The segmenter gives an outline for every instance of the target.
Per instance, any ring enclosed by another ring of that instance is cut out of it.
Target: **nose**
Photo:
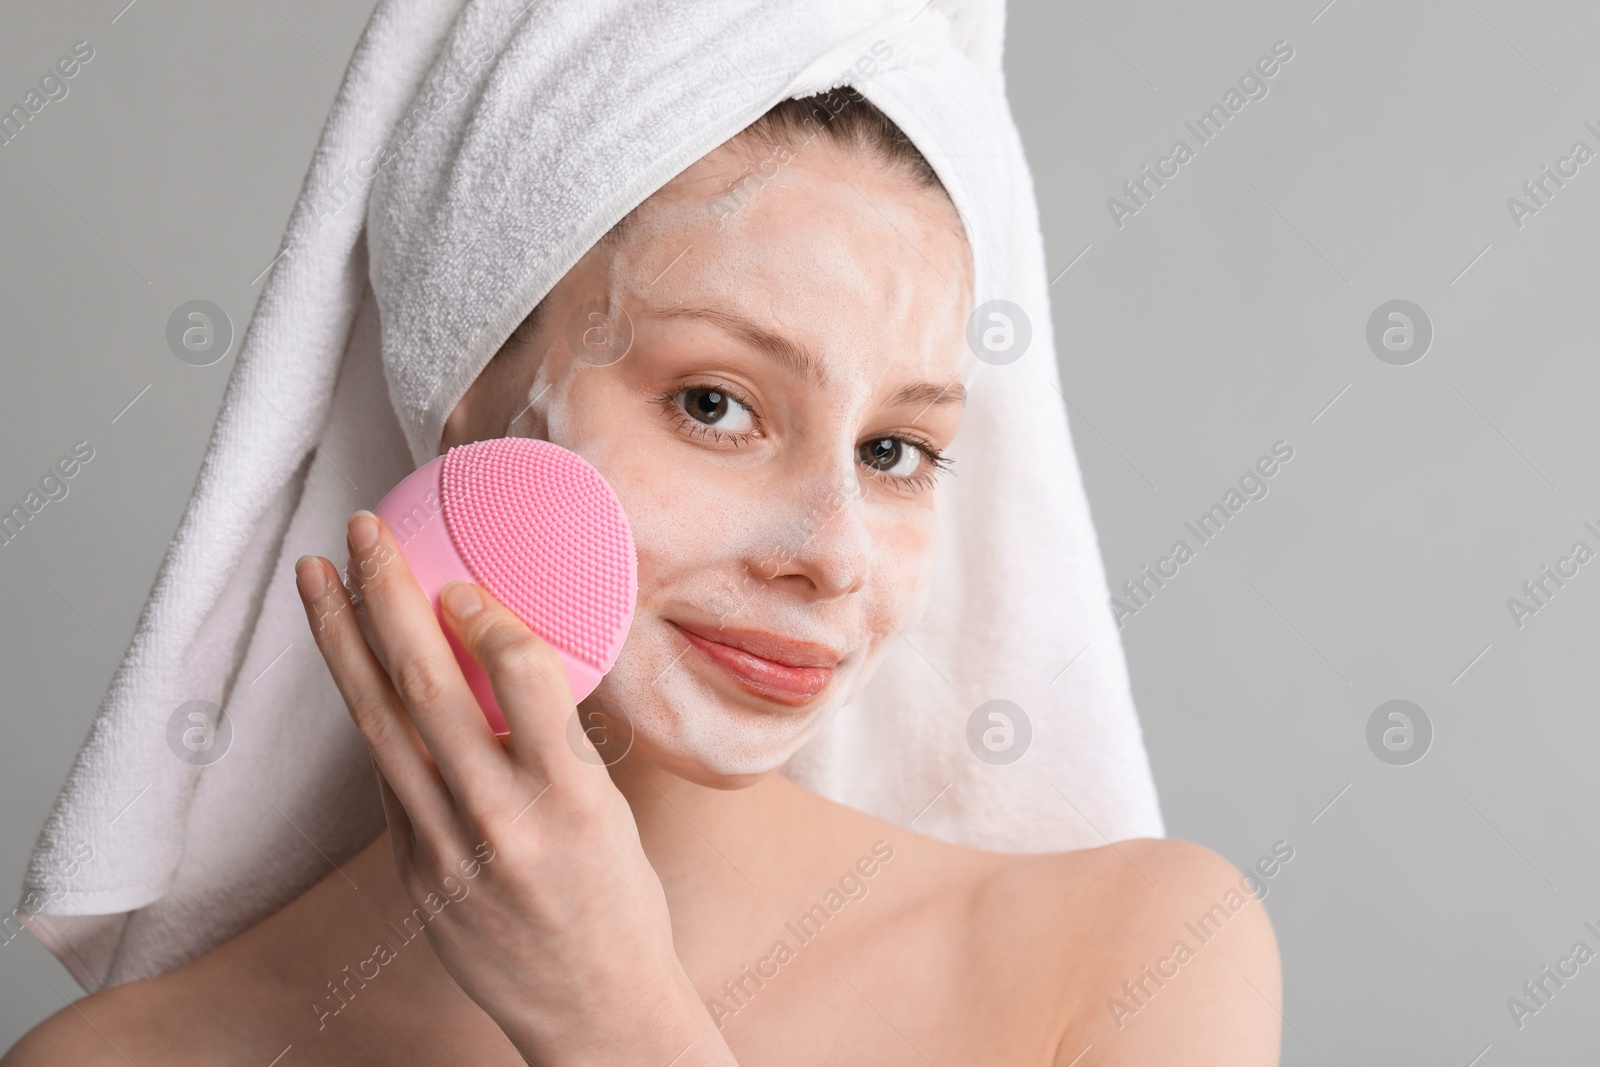
[[[871,537],[864,516],[861,489],[852,463],[846,472],[835,469],[803,486],[785,485],[791,504],[786,506],[769,550],[747,561],[753,573],[772,586],[800,587],[801,594],[813,600],[829,602],[863,589],[870,569]]]

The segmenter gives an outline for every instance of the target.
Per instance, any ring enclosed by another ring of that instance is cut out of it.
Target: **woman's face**
[[[638,596],[632,628],[617,662],[583,707],[632,724],[631,753],[703,784],[738,786],[780,767],[832,711],[858,693],[889,644],[920,617],[936,543],[937,461],[959,430],[968,360],[963,327],[971,306],[971,260],[958,216],[942,193],[822,141],[812,141],[762,185],[759,176],[736,198],[725,193],[748,169],[745,156],[725,145],[694,164],[643,204],[617,240],[600,242],[553,288],[532,334],[512,342],[475,382],[446,423],[442,448],[499,436],[541,437],[584,456],[609,481],[627,511],[638,550]]]

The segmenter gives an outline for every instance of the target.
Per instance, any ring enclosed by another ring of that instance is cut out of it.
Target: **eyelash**
[[[702,382],[689,384],[658,394],[654,398],[665,414],[677,424],[681,430],[718,444],[729,443],[740,448],[760,432],[730,433],[702,423],[690,416],[677,401],[684,394],[699,391],[714,391],[723,393],[747,408],[758,427],[762,419],[754,404],[740,391],[721,383]],[[951,468],[953,461],[942,453],[932,442],[917,435],[904,433],[884,435],[883,439],[893,440],[919,450],[930,468],[911,476],[894,476],[868,466],[869,475],[894,488],[920,490],[933,487],[939,474]]]

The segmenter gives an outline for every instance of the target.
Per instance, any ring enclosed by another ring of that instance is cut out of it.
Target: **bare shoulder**
[[[159,978],[112,987],[90,995],[64,1007],[34,1027],[0,1059],[0,1067],[58,1067],[62,1065],[80,1065],[84,1067],[125,1066],[131,1057],[134,1063],[154,1049],[152,1025],[158,1019],[170,1019],[171,1002],[167,995],[168,980]]]
[[[1272,878],[1294,853],[1286,844],[1244,873],[1213,850],[1192,842],[1168,839],[1133,839],[1089,850],[1047,856],[1035,881],[1035,892],[1049,894],[1048,883],[1056,883],[1054,918],[1072,938],[1066,943],[1090,949],[1069,965],[1077,992],[1057,1063],[1065,1064],[1089,1046],[1078,1067],[1156,1062],[1172,1065],[1226,1062],[1248,1066],[1277,1064],[1280,1033],[1281,976],[1276,939],[1264,902]]]

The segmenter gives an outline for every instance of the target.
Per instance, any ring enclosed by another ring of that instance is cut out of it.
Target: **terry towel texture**
[[[1026,356],[1005,366],[978,363],[939,507],[943,542],[922,620],[897,639],[866,691],[834,716],[783,772],[825,796],[943,839],[1008,851],[1061,850],[1164,832],[1060,393],[1035,194],[1003,87],[1001,0],[533,0],[380,0],[355,51],[233,369],[200,475],[127,650],[35,849],[24,890],[33,928],[87,990],[164,973],[256,923],[341,864],[383,829],[383,816],[368,757],[312,639],[293,583],[292,560],[309,551],[342,560],[344,520],[437,453],[443,420],[515,326],[609,227],[656,189],[781,100],[851,84],[889,115],[927,156],[956,202],[975,254],[977,303],[1002,297],[1025,309],[1033,334]],[[973,709],[995,698],[1024,708],[1033,734],[1026,756],[1006,767],[976,759],[966,740]],[[173,711],[193,699],[214,702],[233,737],[225,758],[202,769],[177,759],[167,741]]]

